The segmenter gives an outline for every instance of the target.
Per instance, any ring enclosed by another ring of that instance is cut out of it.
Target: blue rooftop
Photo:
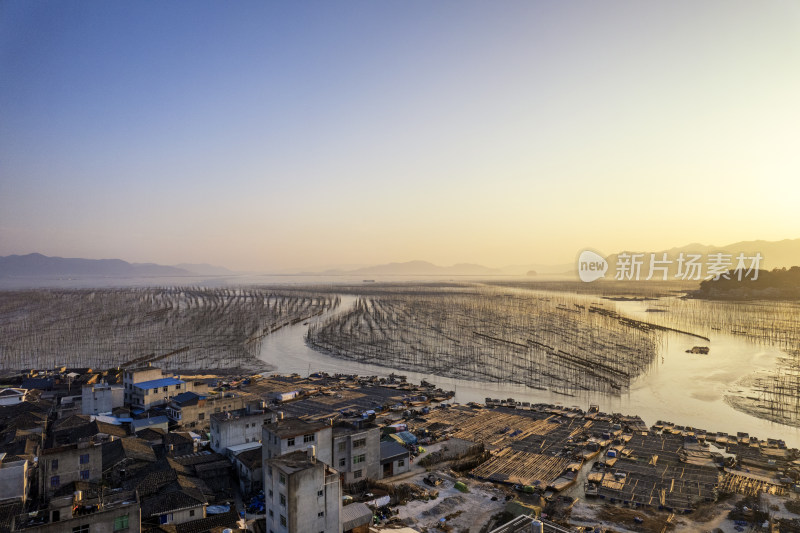
[[[164,378],[142,382],[136,383],[133,386],[137,388],[144,389],[151,389],[160,387],[180,384],[184,384],[185,382],[181,380],[176,378],[171,377],[169,378]]]

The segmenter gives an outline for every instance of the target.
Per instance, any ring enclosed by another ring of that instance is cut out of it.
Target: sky
[[[609,253],[625,249],[656,251],[695,242],[723,245],[743,240],[800,238],[800,97],[800,3],[785,1],[560,2],[507,0],[495,2],[463,0],[155,2],[1,0],[0,5],[0,255],[27,253],[161,263],[210,263],[244,271],[278,271],[423,260],[439,264],[476,263],[491,266],[570,263],[585,247]]]

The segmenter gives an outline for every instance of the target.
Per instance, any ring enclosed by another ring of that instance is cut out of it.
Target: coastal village
[[[522,403],[509,398],[462,405],[453,402],[453,394],[428,383],[411,384],[403,376],[365,377],[350,375],[182,375],[149,366],[111,369],[61,368],[0,377],[0,532],[23,532],[307,533],[432,532],[723,531],[800,531],[800,452],[781,441],[745,434],[723,434],[661,421],[649,426],[636,415],[603,412],[600,406],[578,407]]]

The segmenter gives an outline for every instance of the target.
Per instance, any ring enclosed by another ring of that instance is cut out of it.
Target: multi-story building
[[[296,451],[304,451],[313,446],[316,448],[317,459],[332,466],[331,444],[332,440],[332,425],[322,422],[315,422],[294,418],[283,419],[279,413],[278,419],[273,422],[264,424],[262,440],[263,458],[264,464],[268,459]]]
[[[96,482],[102,478],[102,452],[101,445],[88,441],[83,441],[78,443],[61,446],[44,450],[41,454],[39,462],[39,467],[41,471],[40,492],[47,495],[51,495],[61,487],[71,482],[80,481]]]
[[[192,385],[180,379],[173,377],[167,377],[140,382],[133,383],[128,393],[130,398],[129,402],[132,408],[137,408],[146,410],[158,405],[165,405],[177,395],[187,391]]]
[[[376,480],[381,477],[380,462],[380,430],[375,424],[361,419],[354,419],[345,422],[341,422],[333,428],[332,445],[332,465],[342,474],[343,482],[349,484],[369,479]]]
[[[271,423],[275,417],[274,413],[264,408],[250,408],[242,409],[211,414],[210,432],[211,436],[211,449],[224,455],[229,447],[254,442],[259,442],[262,437],[262,427],[266,423]]]
[[[65,532],[82,533],[139,533],[141,529],[141,517],[139,501],[135,491],[121,491],[105,494],[102,498],[96,497],[87,498],[79,491],[73,494],[51,499],[48,506],[32,516],[28,513],[15,517],[13,530],[28,533],[61,533]]]
[[[167,406],[167,412],[170,418],[185,428],[206,428],[210,426],[211,414],[239,410],[249,406],[256,409],[265,407],[260,398],[250,394],[238,392],[226,392],[221,394],[203,395],[196,392],[184,392],[174,397]]]
[[[121,407],[124,405],[124,390],[122,385],[109,385],[105,383],[100,383],[96,384],[82,386],[81,410],[83,414],[93,415],[104,414],[110,414],[114,408]]]
[[[297,451],[271,458],[264,465],[264,483],[266,510],[266,530],[271,533],[340,533],[341,493],[339,473],[317,459],[313,447],[307,451]]]
[[[28,475],[29,470],[27,458],[15,456],[0,452],[0,502],[11,500],[19,500],[24,504],[27,500],[29,484]]]

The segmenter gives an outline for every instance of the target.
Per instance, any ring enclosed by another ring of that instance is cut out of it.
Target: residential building
[[[380,444],[380,452],[381,478],[385,478],[390,477],[410,471],[410,453],[408,449],[393,440],[391,441],[382,441]]]
[[[365,503],[359,502],[343,506],[340,514],[343,533],[369,533],[369,527],[372,523],[373,517],[373,512]]]
[[[50,496],[63,486],[71,482],[84,481],[94,482],[101,479],[103,470],[102,451],[101,446],[90,441],[85,441],[74,444],[70,444],[44,450],[39,459],[39,467],[41,471],[40,486],[40,493]]]
[[[263,488],[262,451],[260,447],[242,451],[233,456],[233,463],[239,479],[241,494],[246,495],[259,491]]]
[[[295,451],[304,451],[312,446],[316,447],[317,459],[332,466],[331,444],[332,440],[332,426],[324,422],[308,421],[296,418],[282,419],[279,414],[278,420],[264,425],[262,438],[263,450],[263,461]]]
[[[228,411],[236,411],[250,406],[255,409],[264,408],[263,402],[256,396],[249,394],[237,392],[226,392],[222,394],[204,395],[193,392],[184,392],[174,397],[167,406],[167,413],[170,418],[185,428],[210,428],[210,419],[212,414]]]
[[[17,499],[24,503],[26,502],[28,494],[29,482],[28,476],[29,471],[27,458],[21,457],[0,452],[0,502]]]
[[[122,385],[109,385],[103,382],[98,384],[86,385],[82,387],[82,397],[81,404],[82,414],[94,415],[103,414],[110,414],[114,408],[121,407],[124,405],[124,391]]]
[[[104,493],[102,498],[96,497],[86,498],[81,490],[75,493],[50,499],[48,506],[32,516],[30,512],[16,517],[14,531],[23,531],[27,533],[62,533],[66,532],[81,533],[140,533],[140,505],[135,491],[123,491]]]
[[[252,442],[259,442],[262,437],[262,426],[274,420],[275,415],[267,409],[258,409],[246,408],[228,412],[212,413],[210,426],[211,440],[210,446],[216,452],[226,454],[229,447]]]
[[[380,462],[380,429],[374,424],[362,419],[351,419],[351,420],[339,423],[333,429],[332,465],[341,473],[343,483],[350,484],[368,479],[376,480],[381,477]]]
[[[189,387],[185,381],[174,377],[167,377],[132,384],[131,389],[128,391],[130,407],[146,410],[156,406],[165,405],[177,395],[186,391]]]
[[[0,406],[8,406],[18,404],[24,402],[28,393],[28,389],[18,388],[6,388],[1,390],[0,391]]]
[[[269,533],[341,533],[340,515],[341,511],[341,490],[339,473],[316,458],[313,447],[308,452],[297,451],[274,457],[264,463],[264,484],[266,511],[266,528]]]

